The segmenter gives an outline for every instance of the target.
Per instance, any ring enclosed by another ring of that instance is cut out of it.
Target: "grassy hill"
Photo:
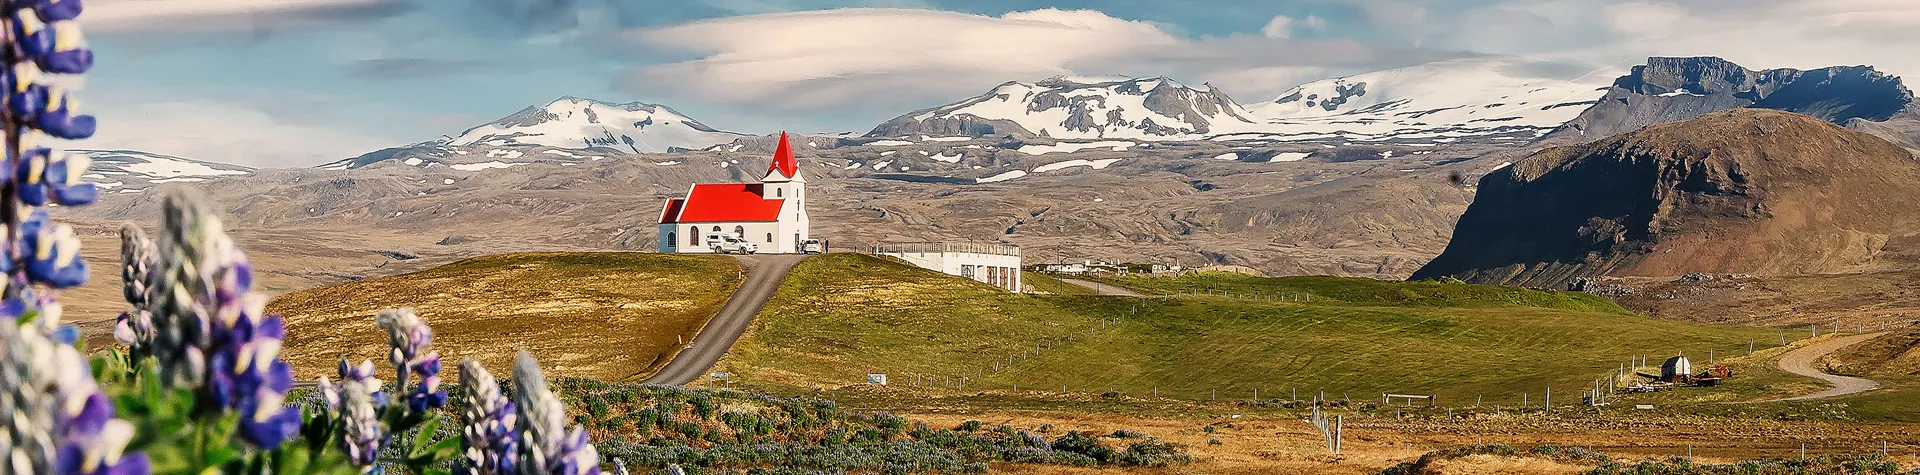
[[[656,371],[679,346],[679,338],[691,339],[739,284],[739,264],[728,257],[622,253],[528,253],[478,257],[419,272],[364,280],[294,292],[273,299],[268,310],[287,317],[289,328],[284,354],[302,380],[332,374],[339,357],[383,361],[387,338],[373,326],[372,316],[383,308],[411,306],[433,327],[435,348],[451,363],[465,357],[477,358],[490,368],[507,368],[516,349],[531,349],[555,376],[584,377],[615,381],[639,378]]]
[[[967,374],[967,390],[1115,391],[1143,397],[1158,388],[1160,396],[1194,399],[1250,397],[1253,389],[1274,397],[1294,388],[1375,399],[1381,392],[1434,393],[1458,399],[1486,393],[1489,405],[1530,391],[1535,401],[1549,384],[1566,400],[1632,355],[1744,351],[1750,338],[1766,342],[1774,330],[1700,325],[1644,318],[1590,295],[1449,283],[1406,283],[1337,278],[1259,278],[1208,275],[1176,279],[1119,281],[1145,291],[1208,287],[1276,293],[1291,289],[1312,292],[1316,299],[1301,303],[1206,297],[1148,298],[1016,295],[970,281],[865,256],[837,253],[802,262],[721,366],[747,384],[794,387],[836,387],[863,383],[868,372],[887,373],[893,387],[921,381],[945,388]]]
[[[1223,272],[1188,273],[1177,277],[1103,277],[1094,279],[1152,294],[1213,293],[1217,295],[1298,300],[1316,305],[1485,308],[1494,307],[1526,307],[1623,314],[1632,313],[1609,301],[1589,293],[1544,291],[1517,287],[1465,284],[1458,281],[1420,281],[1408,282],[1355,278],[1308,276],[1270,278]]]

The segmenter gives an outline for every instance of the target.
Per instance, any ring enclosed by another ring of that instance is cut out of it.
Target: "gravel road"
[[[1875,338],[1884,333],[1870,333],[1836,338],[1793,350],[1785,354],[1779,362],[1779,366],[1782,370],[1795,374],[1824,380],[1833,385],[1830,389],[1813,394],[1781,399],[1777,401],[1790,401],[1820,399],[1864,392],[1880,388],[1879,383],[1868,379],[1828,374],[1818,369],[1816,365],[1822,358],[1843,348]]]

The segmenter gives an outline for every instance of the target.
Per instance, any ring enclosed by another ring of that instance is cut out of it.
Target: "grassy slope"
[[[1490,405],[1507,393],[1538,392],[1550,383],[1569,396],[1634,353],[1704,353],[1707,348],[1744,348],[1748,339],[1772,336],[1771,330],[1694,325],[1638,317],[1592,296],[1458,284],[1392,283],[1358,279],[1306,278],[1260,279],[1308,288],[1324,298],[1305,304],[1213,298],[1137,299],[1103,297],[1014,295],[941,274],[854,255],[829,255],[802,263],[723,365],[746,381],[773,386],[837,386],[860,383],[867,372],[888,372],[895,387],[907,383],[913,373],[947,376],[973,372],[969,389],[1024,389],[1104,391],[1108,388],[1143,396],[1157,386],[1164,397],[1206,398],[1218,388],[1223,398],[1246,398],[1255,388],[1276,396],[1290,387],[1373,398],[1383,391],[1429,393],[1468,398],[1484,392]],[[1071,335],[1073,339],[995,373],[993,363]],[[1119,323],[1103,329],[1102,318],[1119,318]],[[1444,307],[1415,306],[1431,302],[1451,303]],[[1249,292],[1260,281],[1245,281]]]
[[[690,338],[719,308],[739,282],[737,261],[726,257],[620,253],[541,253],[483,256],[415,273],[359,281],[294,292],[272,300],[269,310],[286,316],[290,328],[285,354],[302,380],[331,374],[338,358],[383,360],[387,337],[372,325],[372,316],[385,307],[413,306],[435,330],[435,347],[450,364],[466,357],[477,358],[491,368],[509,368],[514,351],[524,347],[536,353],[552,375],[621,380],[652,374],[678,346],[677,336]]]
[[[1022,281],[1028,288],[1030,292],[1054,295],[1094,295],[1093,290],[1064,282],[1059,279],[1049,275],[1022,271]]]
[[[1205,272],[1173,277],[1105,277],[1096,279],[1153,294],[1202,293],[1210,291],[1238,296],[1254,295],[1264,298],[1298,299],[1318,305],[1335,305],[1484,308],[1489,307],[1534,307],[1624,314],[1629,312],[1603,298],[1585,293],[1544,291],[1512,287],[1439,282],[1435,281],[1405,282],[1352,278],[1313,276],[1268,278],[1221,272]]]

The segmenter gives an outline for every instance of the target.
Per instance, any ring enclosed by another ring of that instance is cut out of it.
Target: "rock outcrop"
[[[1860,270],[1889,265],[1891,256],[1909,255],[1920,230],[1920,211],[1911,202],[1920,192],[1920,162],[1909,151],[1878,137],[1845,129],[1811,116],[1763,109],[1743,108],[1645,129],[1578,146],[1547,149],[1482,178],[1474,202],[1462,216],[1445,251],[1413,275],[1415,279],[1448,276],[1474,282],[1557,288],[1581,278],[1601,276],[1675,276],[1693,273],[1811,274]],[[1724,77],[1739,71],[1720,70],[1707,76]]]
[[[1920,128],[1910,127],[1912,119],[1920,119],[1920,105],[1898,77],[1884,74],[1869,66],[1839,66],[1810,70],[1785,69],[1751,70],[1718,57],[1654,57],[1617,80],[1599,101],[1546,137],[1547,143],[1564,144],[1589,142],[1658,124],[1686,120],[1712,113],[1737,108],[1758,108],[1800,113],[1902,142],[1920,136]]]

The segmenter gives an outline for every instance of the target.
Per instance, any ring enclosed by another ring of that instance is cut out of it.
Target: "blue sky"
[[[1168,76],[1188,84],[1212,83],[1244,103],[1262,100],[1309,80],[1464,56],[1497,55],[1581,65],[1613,64],[1651,55],[1719,54],[1752,67],[1816,67],[1834,64],[1872,64],[1897,73],[1920,66],[1906,49],[1920,40],[1920,2],[1899,0],[1112,0],[132,0],[90,0],[83,22],[100,60],[83,84],[82,104],[103,118],[101,134],[83,146],[129,148],[255,166],[307,166],[452,133],[563,96],[664,103],[718,128],[749,133],[863,131],[895,115],[964,98],[1009,80],[1030,81],[1061,74]]]

